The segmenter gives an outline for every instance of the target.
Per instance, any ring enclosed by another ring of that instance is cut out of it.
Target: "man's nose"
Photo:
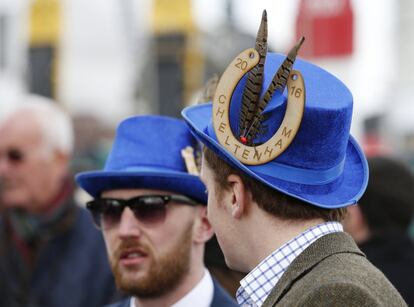
[[[123,211],[119,222],[119,236],[122,237],[139,237],[141,234],[141,230],[138,222],[133,212],[130,208],[126,207]]]

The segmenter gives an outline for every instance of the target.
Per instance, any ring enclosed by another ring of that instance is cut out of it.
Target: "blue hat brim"
[[[135,167],[133,171],[107,171],[103,170],[97,171],[90,171],[79,173],[75,178],[80,187],[90,194],[93,197],[98,198],[103,191],[118,189],[157,189],[185,195],[203,204],[207,204],[207,197],[205,191],[205,187],[197,176],[181,172],[173,171],[168,169],[153,167]]]
[[[251,170],[249,166],[243,164],[227,151],[213,138],[207,133],[209,124],[211,120],[212,104],[204,104],[202,105],[187,107],[182,111],[182,115],[189,125],[192,132],[204,144],[211,149],[232,166],[243,171],[245,173],[274,189],[319,207],[331,209],[348,206],[356,203],[365,191],[368,181],[368,164],[361,149],[352,136],[349,138],[344,165],[343,174],[332,183],[316,185],[311,185],[295,183],[261,174],[260,175]]]

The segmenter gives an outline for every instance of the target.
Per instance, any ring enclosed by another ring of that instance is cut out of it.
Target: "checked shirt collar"
[[[270,293],[294,259],[316,240],[325,235],[330,233],[343,231],[342,225],[337,222],[327,222],[312,227],[303,232],[299,235],[280,247],[262,261],[247,275],[240,281],[240,286],[236,295],[237,301],[240,306],[249,306],[260,307],[264,302]]]

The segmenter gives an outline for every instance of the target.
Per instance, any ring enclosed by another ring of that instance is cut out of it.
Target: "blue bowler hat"
[[[99,197],[102,192],[107,190],[135,188],[157,189],[169,191],[187,196],[205,205],[206,201],[205,188],[198,176],[188,173],[182,150],[190,148],[196,150],[197,142],[190,132],[184,121],[162,116],[138,116],[126,119],[118,126],[114,143],[103,170],[82,172],[76,176],[77,184],[94,197]]]
[[[260,52],[261,45],[256,44],[256,48],[244,51],[229,65],[220,80],[212,103],[188,107],[182,111],[182,115],[197,138],[229,164],[272,188],[313,205],[324,208],[339,208],[356,203],[365,191],[368,179],[368,168],[365,156],[355,140],[349,133],[351,122],[353,98],[347,87],[338,79],[320,67],[299,59],[295,61],[296,54],[290,52],[287,57],[280,54]],[[258,79],[249,80],[251,75],[263,76],[255,99],[255,87]],[[274,94],[268,95],[268,88],[275,88]]]

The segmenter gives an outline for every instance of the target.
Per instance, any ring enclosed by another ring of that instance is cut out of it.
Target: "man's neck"
[[[135,307],[169,307],[177,302],[187,294],[200,282],[203,277],[204,273],[204,268],[205,267],[201,266],[195,269],[191,272],[185,276],[181,283],[179,283],[175,289],[159,297],[153,298],[142,298],[134,297],[135,303]]]
[[[308,229],[324,222],[322,219],[315,219],[302,221],[282,220],[274,217],[263,211],[263,216],[258,217],[258,220],[254,222],[256,236],[252,237],[252,232],[244,234],[249,237],[249,243],[250,257],[246,263],[248,272],[254,268],[264,259],[273,252],[289,241]],[[260,240],[257,239],[257,233],[260,233]]]

